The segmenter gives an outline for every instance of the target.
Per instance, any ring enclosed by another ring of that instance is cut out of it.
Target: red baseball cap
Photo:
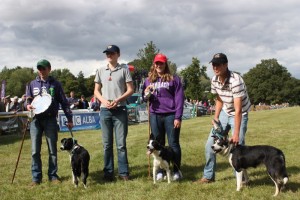
[[[158,62],[166,63],[167,62],[167,58],[164,54],[160,54],[160,53],[156,55],[153,62],[155,63]]]

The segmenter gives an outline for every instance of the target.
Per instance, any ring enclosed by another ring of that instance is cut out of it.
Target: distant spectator
[[[79,100],[75,97],[75,95],[74,91],[71,91],[70,93],[70,97],[68,99],[69,104],[71,109],[77,109],[79,104]]]
[[[91,109],[94,111],[100,111],[100,104],[101,104],[99,100],[96,98],[94,98],[93,102],[91,104]]]
[[[91,107],[94,102],[95,102],[96,98],[94,95],[91,97],[89,104],[90,106]]]
[[[1,98],[0,101],[0,112],[5,112],[5,109],[4,98]]]
[[[20,103],[19,101],[21,111],[26,111],[27,110],[26,107],[26,96],[24,93],[21,98]]]
[[[89,104],[84,95],[81,95],[81,99],[79,100],[78,109],[87,109],[89,106]]]
[[[20,111],[21,107],[20,109],[20,103],[19,105],[18,98],[19,100],[18,96],[15,96],[13,99],[12,105],[11,106],[9,110],[11,112],[15,112]]]
[[[4,102],[5,108],[5,112],[9,112],[12,104],[12,102],[10,98],[10,95],[9,95],[5,97]]]

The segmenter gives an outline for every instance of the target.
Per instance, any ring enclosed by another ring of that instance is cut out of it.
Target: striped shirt
[[[234,98],[237,98],[242,97],[242,115],[247,114],[250,109],[251,105],[251,104],[244,81],[240,75],[234,72],[232,72],[228,70],[228,75],[223,85],[222,83],[221,83],[218,76],[214,76],[211,80],[211,93],[216,94],[218,94],[221,99],[223,102],[223,108],[222,108],[228,115],[233,116],[235,115],[234,100]]]

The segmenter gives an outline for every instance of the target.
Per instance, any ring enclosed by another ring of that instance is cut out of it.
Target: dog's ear
[[[223,134],[226,138],[227,137],[229,132],[231,128],[231,127],[228,123],[227,125],[224,131],[223,130]]]
[[[159,135],[158,135],[153,139],[155,140],[162,144],[163,144],[164,141],[162,140],[163,138]]]
[[[62,140],[61,138],[61,143],[63,143],[66,139],[67,138],[63,138]]]
[[[150,140],[154,140],[154,136],[152,132],[151,131],[149,138]]]
[[[74,140],[74,144],[77,144],[77,140]]]

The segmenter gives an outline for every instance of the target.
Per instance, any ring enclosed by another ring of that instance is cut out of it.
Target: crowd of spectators
[[[70,92],[70,97],[67,97],[67,99],[70,105],[70,107],[72,110],[81,109],[90,109],[94,111],[100,111],[100,101],[93,96],[92,97],[90,101],[88,101],[84,95],[81,95],[79,99],[75,97],[75,92],[73,91]]]
[[[26,95],[24,94],[20,99],[18,96],[14,96],[13,98],[9,95],[1,98],[0,101],[0,112],[15,112],[26,111]],[[70,91],[70,97],[67,97],[68,101],[70,104],[71,109],[75,110],[76,109],[90,109],[94,111],[100,111],[100,101],[93,96],[92,97],[89,102],[84,95],[81,95],[80,98],[76,98],[75,95],[74,91]]]
[[[26,96],[25,94],[20,98],[17,96],[12,97],[14,98],[9,97],[11,96],[9,95],[5,97],[1,98],[0,103],[0,112],[13,112],[26,111],[25,100],[26,100]]]

